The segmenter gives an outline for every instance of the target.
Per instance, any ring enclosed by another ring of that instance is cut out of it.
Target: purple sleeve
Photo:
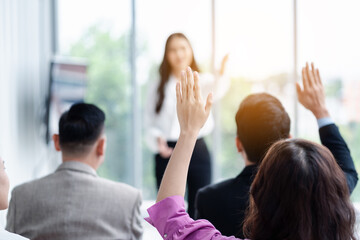
[[[215,228],[211,223],[206,220],[199,220],[195,221],[189,217],[185,210],[183,197],[179,196],[173,196],[165,199],[157,203],[148,209],[149,216],[146,220],[156,228],[164,240],[171,240],[223,240],[229,239],[235,240],[235,237],[226,237],[221,235],[219,231],[215,229]]]

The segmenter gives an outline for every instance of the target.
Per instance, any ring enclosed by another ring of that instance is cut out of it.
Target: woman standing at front
[[[160,77],[160,81],[150,87],[146,104],[145,124],[146,126],[146,139],[149,147],[155,154],[155,168],[157,187],[159,188],[162,178],[170,157],[178,139],[180,131],[176,110],[176,99],[175,88],[176,82],[180,80],[181,72],[189,65],[194,71],[199,71],[190,42],[183,33],[174,33],[168,37],[165,47],[164,57],[159,69]],[[211,180],[211,170],[210,155],[203,137],[208,135],[212,132],[214,125],[214,121],[211,115],[200,133],[194,150],[187,180],[188,198],[188,212],[191,217],[194,217],[194,203],[197,190],[209,184]],[[211,74],[201,74],[201,85],[204,96],[213,91],[215,101],[223,96],[229,88],[229,82],[228,78],[223,77],[228,56],[225,56],[222,62],[220,70],[217,77]]]

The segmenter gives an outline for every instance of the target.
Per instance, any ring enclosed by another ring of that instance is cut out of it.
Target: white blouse
[[[160,137],[168,141],[177,141],[180,133],[180,127],[178,121],[176,107],[176,84],[177,80],[175,76],[171,75],[165,87],[165,97],[160,112],[157,114],[155,110],[158,97],[157,91],[159,82],[150,86],[148,93],[144,118],[146,139],[147,144],[151,151],[157,154],[158,150],[157,138]],[[213,101],[216,101],[222,98],[228,90],[230,86],[230,81],[228,77],[222,76],[216,80],[214,75],[207,73],[200,73],[200,84],[202,91],[202,95],[205,101],[207,96],[211,91],[213,94]],[[203,137],[211,133],[214,127],[214,120],[211,112],[207,121],[199,133],[199,138]]]

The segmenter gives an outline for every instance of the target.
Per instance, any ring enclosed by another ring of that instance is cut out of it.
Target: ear
[[[236,137],[235,142],[236,142],[236,146],[239,153],[243,152],[244,151],[242,143],[238,137]]]
[[[54,142],[54,146],[56,150],[57,151],[61,151],[60,144],[59,135],[57,134],[53,134],[53,137],[52,138]]]
[[[96,148],[96,152],[98,156],[103,156],[105,155],[106,147],[106,136],[103,136],[98,140]]]
[[[288,138],[291,139],[293,138],[293,136],[290,132]]]

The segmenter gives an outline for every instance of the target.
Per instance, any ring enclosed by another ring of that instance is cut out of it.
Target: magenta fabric
[[[198,220],[196,221],[189,217],[189,216],[185,210],[184,198],[181,196],[173,196],[165,199],[157,203],[148,209],[149,217],[145,219],[158,230],[163,239],[170,240],[235,240],[238,238],[222,236],[220,232],[207,220]]]

